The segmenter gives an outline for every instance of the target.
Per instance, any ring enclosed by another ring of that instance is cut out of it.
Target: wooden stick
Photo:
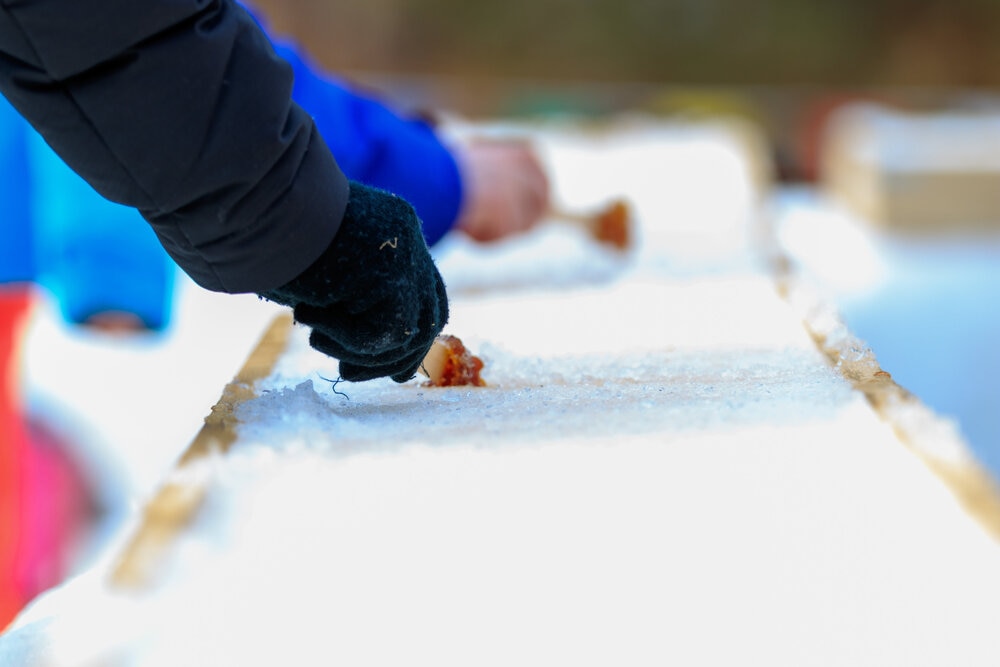
[[[598,242],[609,245],[620,250],[624,250],[630,247],[632,240],[630,226],[630,212],[626,203],[619,199],[613,201],[600,211],[596,213],[585,214],[555,209],[549,211],[549,217],[561,220],[579,226]]]
[[[482,360],[469,352],[459,338],[449,335],[439,335],[425,356],[418,372],[428,378],[427,385],[440,387],[453,386],[487,386],[480,374],[484,364]]]

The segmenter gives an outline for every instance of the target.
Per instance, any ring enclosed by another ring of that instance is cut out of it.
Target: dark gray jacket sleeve
[[[277,287],[297,276],[324,251],[339,228],[348,196],[348,183],[307,114],[291,100],[292,74],[289,66],[275,55],[267,38],[246,11],[230,0],[0,0],[0,90],[74,170],[107,198],[137,208],[152,225],[167,251],[196,282],[213,291],[257,292]]]

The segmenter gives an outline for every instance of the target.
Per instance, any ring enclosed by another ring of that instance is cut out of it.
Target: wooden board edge
[[[844,334],[848,327],[833,312],[832,306],[821,299],[794,270],[789,260],[780,256],[775,259],[776,284],[779,294],[796,312],[819,350],[850,384],[865,397],[875,413],[891,426],[898,439],[942,481],[968,514],[994,539],[1000,542],[1000,486],[973,454],[971,448],[952,423],[939,415],[894,380],[890,373],[883,370],[870,350],[857,359],[852,358],[858,349],[845,350],[845,346],[854,342],[864,347],[863,342]]]
[[[273,319],[233,380],[225,386],[219,400],[212,408],[203,426],[180,458],[171,477],[159,488],[145,507],[139,522],[115,563],[110,574],[111,587],[135,590],[147,589],[155,582],[158,568],[171,544],[197,514],[208,492],[209,481],[204,475],[184,474],[211,456],[224,455],[236,440],[236,419],[234,412],[237,405],[255,397],[255,383],[271,374],[278,359],[286,348],[293,322],[291,314],[281,314]]]

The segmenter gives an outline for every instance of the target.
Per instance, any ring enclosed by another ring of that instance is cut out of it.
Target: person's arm
[[[409,117],[391,108],[387,103],[324,71],[302,54],[301,49],[290,40],[275,41],[277,53],[292,65],[294,76],[293,98],[312,116],[343,171],[350,178],[397,194],[412,204],[422,221],[425,238],[431,246],[456,226],[463,200],[463,182],[453,153],[433,127],[420,118]],[[348,133],[341,130],[346,127],[352,128]]]
[[[447,298],[420,231],[420,222],[408,204],[387,193],[347,182],[307,113],[291,100],[292,72],[251,17],[231,0],[46,0],[42,2],[0,0],[0,90],[75,171],[107,198],[139,209],[177,263],[203,287],[225,292],[254,292],[294,308],[296,320],[312,327],[312,346],[340,359],[343,379],[363,380],[387,375],[400,382],[411,377],[447,318]]]
[[[307,114],[290,99],[292,74],[288,65],[275,55],[263,33],[245,11],[230,2],[158,0],[50,0],[43,2],[0,1],[0,90],[67,163],[105,197],[139,209],[178,264],[202,286],[216,291],[247,292],[278,286],[296,276],[316,258],[336,232],[348,197],[348,184]]]
[[[549,181],[539,158],[529,143],[512,139],[445,141],[438,129],[421,118],[400,113],[382,99],[330,73],[309,58],[298,44],[286,37],[276,40],[276,51],[291,64],[296,77],[292,97],[312,115],[347,177],[396,193],[413,204],[423,223],[424,234],[429,246],[438,242],[447,232],[457,229],[479,242],[495,241],[531,228],[540,222],[549,207]],[[338,131],[350,126],[351,132]]]

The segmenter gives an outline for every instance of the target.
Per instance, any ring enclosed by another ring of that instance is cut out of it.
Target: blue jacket
[[[398,194],[413,205],[423,224],[424,234],[429,245],[433,245],[454,226],[462,201],[462,186],[455,159],[432,127],[422,120],[406,118],[390,109],[383,103],[327,75],[301,55],[299,50],[293,43],[275,41],[277,53],[292,65],[294,73],[293,97],[313,118],[341,168],[348,177]]]

